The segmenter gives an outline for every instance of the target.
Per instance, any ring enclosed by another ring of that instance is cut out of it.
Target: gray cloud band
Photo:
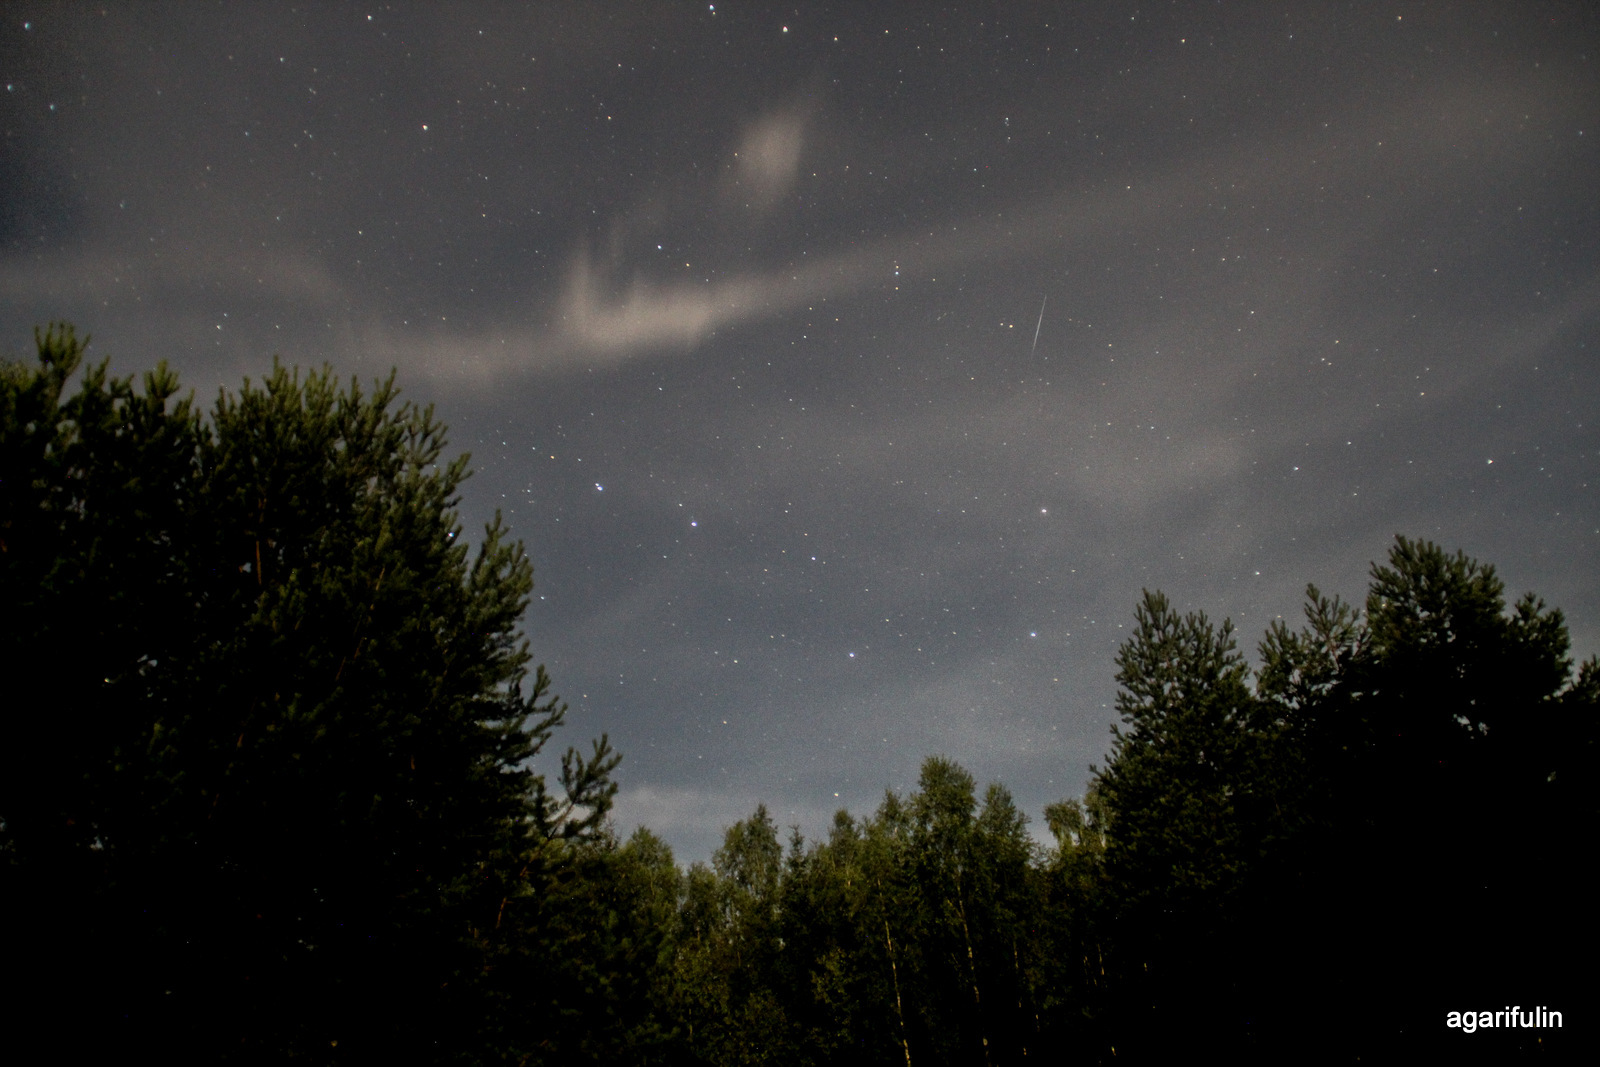
[[[1299,190],[1361,182],[1391,191],[1417,186],[1448,165],[1459,167],[1463,144],[1476,146],[1476,163],[1489,168],[1529,165],[1523,142],[1493,137],[1485,118],[1550,107],[1549,100],[1573,98],[1524,81],[1425,97],[1336,136],[1318,128],[1256,148],[1196,157],[1151,178],[1108,188],[1057,193],[922,232],[904,232],[850,249],[764,270],[706,271],[699,282],[653,280],[643,269],[621,282],[622,270],[601,270],[585,247],[572,254],[559,292],[543,312],[468,333],[440,325],[398,329],[390,321],[353,311],[364,302],[318,255],[303,251],[226,257],[184,241],[158,255],[104,252],[16,257],[0,264],[0,299],[15,306],[83,298],[87,290],[131,278],[158,299],[181,299],[184,292],[230,290],[237,299],[314,305],[342,318],[368,361],[390,362],[464,388],[489,385],[504,375],[619,364],[643,356],[692,349],[722,329],[773,319],[811,304],[894,284],[897,272],[905,285],[976,263],[1094,247],[1114,235],[1168,229],[1223,192],[1291,216],[1301,209]],[[794,182],[810,118],[793,109],[752,122],[739,142],[733,171],[749,196],[770,205]],[[1362,240],[1360,231],[1339,235],[1346,249]]]
[[[1057,193],[990,216],[973,217],[924,233],[903,233],[856,248],[765,271],[746,271],[693,283],[652,281],[641,273],[621,286],[596,267],[586,249],[575,252],[547,328],[452,343],[441,337],[420,347],[393,341],[396,360],[426,370],[458,375],[471,364],[488,362],[481,372],[615,364],[647,354],[693,348],[721,329],[781,316],[821,300],[836,299],[895,282],[897,268],[906,284],[984,260],[1028,257],[1059,248],[1083,248],[1118,232],[1162,229],[1198,209],[1221,188],[1279,205],[1291,214],[1298,210],[1297,189],[1357,181],[1403,187],[1422,181],[1468,138],[1484,144],[1484,112],[1511,112],[1550,97],[1518,83],[1493,94],[1472,93],[1470,99],[1430,96],[1332,140],[1324,131],[1309,132],[1265,147],[1192,160],[1150,179],[1109,190]],[[1506,141],[1482,153],[1487,164],[1524,166],[1529,162]],[[1387,148],[1383,142],[1404,133],[1406,149]],[[434,361],[442,343],[461,355]]]

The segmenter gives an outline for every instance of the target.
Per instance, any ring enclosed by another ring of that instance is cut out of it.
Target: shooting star
[[[1032,346],[1030,350],[1030,359],[1035,354],[1040,331],[1042,327],[1042,320],[1047,300],[1047,293],[1042,302]]]

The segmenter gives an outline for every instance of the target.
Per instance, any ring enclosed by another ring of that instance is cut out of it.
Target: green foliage
[[[539,891],[521,894],[508,905],[496,935],[492,990],[500,1001],[498,1038],[490,1048],[512,1062],[641,1064],[677,1063],[682,1043],[671,975],[678,948],[673,931],[682,895],[682,878],[665,843],[642,829],[621,846],[607,833],[598,838],[553,841],[540,858]]]
[[[277,366],[265,382],[222,397],[204,420],[164,366],[135,384],[82,364],[83,345],[66,326],[38,335],[38,365],[7,364],[0,379],[0,595],[7,605],[0,642],[5,677],[15,680],[0,771],[6,905],[41,919],[26,950],[46,974],[92,954],[104,963],[85,984],[83,1027],[112,1043],[160,1042],[171,1056],[361,1058],[383,1049],[481,1049],[501,1027],[494,972],[507,910],[546,891],[556,846],[593,838],[611,800],[613,756],[602,739],[587,758],[568,752],[557,792],[527,768],[564,715],[516,628],[533,583],[527,557],[496,520],[475,552],[462,543],[453,511],[467,458],[442,463],[444,432],[429,410],[398,402],[392,381],[342,390],[327,371],[302,377]]]
[[[1009,793],[996,784],[983,791],[953,760],[927,759],[914,792],[888,796],[870,817],[838,813],[825,840],[808,844],[794,834],[786,857],[766,809],[730,828],[712,864],[689,869],[679,912],[670,992],[688,1057],[710,1064],[998,1064],[1067,1059],[1172,1062],[1204,1050],[1231,1061],[1351,1060],[1389,1053],[1430,1060],[1440,998],[1528,994],[1492,982],[1494,974],[1527,975],[1527,960],[1554,974],[1553,950],[1530,951],[1516,930],[1480,932],[1484,906],[1518,916],[1538,904],[1587,945],[1573,849],[1594,811],[1595,719],[1600,670],[1591,660],[1572,679],[1561,617],[1527,596],[1508,610],[1492,569],[1403,538],[1374,574],[1365,611],[1309,588],[1304,627],[1272,626],[1252,673],[1228,625],[1178,613],[1160,593],[1146,593],[1118,659],[1119,713],[1110,760],[1081,797],[1045,808],[1054,849],[1037,850]],[[1304,1039],[1333,1011],[1342,1025],[1309,1050]],[[1522,855],[1509,862],[1502,844],[1515,841]]]
[[[1354,1020],[1326,1045],[1331,1056],[1358,1056],[1393,1046],[1394,1033],[1433,1033],[1419,1022],[1456,995],[1529,995],[1505,981],[1553,952],[1482,918],[1541,909],[1580,939],[1593,939],[1570,846],[1594,804],[1585,782],[1594,780],[1594,702],[1583,689],[1592,666],[1573,679],[1563,618],[1529,593],[1508,609],[1494,569],[1430,544],[1398,538],[1385,564],[1374,566],[1364,613],[1310,586],[1303,629],[1274,624],[1260,646],[1261,667],[1252,680],[1225,626],[1212,630],[1201,616],[1178,617],[1159,594],[1146,594],[1135,633],[1119,654],[1120,711],[1129,730],[1116,732],[1111,763],[1096,782],[1105,807],[1104,881],[1080,880],[1114,964],[1104,1013],[1110,1030],[1132,1036],[1121,1050],[1158,1059],[1198,1046],[1287,1048],[1307,1026],[1310,1003]],[[1077,857],[1088,820],[1071,808],[1054,810],[1063,866]],[[1518,863],[1484,844],[1517,840]],[[1376,958],[1403,961],[1402,967],[1373,967]]]
[[[1231,630],[1146,591],[1117,660],[1119,726],[1084,795],[1044,809],[1054,848],[1037,848],[1011,795],[942,757],[926,760],[916,789],[860,819],[839,811],[825,840],[781,839],[765,807],[729,828],[711,863],[680,871],[665,843],[643,829],[621,844],[606,825],[616,759],[605,740],[563,757],[557,784],[530,770],[565,712],[516,629],[533,583],[528,559],[496,519],[475,551],[463,544],[454,511],[467,459],[444,462],[443,428],[381,382],[371,392],[279,368],[201,414],[162,367],[133,383],[88,365],[70,327],[40,332],[36,365],[0,364],[0,666],[8,683],[0,761],[0,905],[7,913],[7,964],[26,981],[11,1027],[43,1029],[55,1002],[70,1002],[88,1054],[160,1048],[163,1060],[461,1061],[534,1063],[967,1065],[1082,1059],[1169,1062],[1202,1050],[1233,1060],[1438,1058],[1436,1020],[1461,1003],[1557,1002],[1547,976],[1596,946],[1581,843],[1600,813],[1600,663],[1573,667],[1564,619],[1530,593],[1509,606],[1493,567],[1398,537],[1360,608],[1309,586],[1302,628],[1273,623],[1251,671]],[[1508,917],[1538,913],[1560,936],[1534,944]]]
[[[693,1053],[709,1063],[879,1064],[1011,1062],[1039,1048],[1036,995],[1046,969],[1048,948],[1037,937],[1044,895],[1024,817],[1002,786],[991,785],[980,805],[971,776],[951,760],[926,760],[917,791],[904,798],[889,793],[875,815],[859,821],[840,811],[826,840],[808,845],[796,834],[781,862],[776,832],[764,809],[729,829],[712,867],[693,866],[682,916],[677,982]]]
[[[1182,913],[1190,902],[1233,893],[1247,859],[1240,818],[1242,770],[1251,757],[1249,725],[1254,705],[1246,665],[1235,644],[1230,621],[1214,628],[1202,613],[1179,616],[1162,594],[1147,592],[1135,612],[1136,630],[1117,653],[1118,711],[1128,730],[1113,727],[1112,758],[1096,782],[1109,817],[1108,871],[1127,904],[1154,914]]]
[[[1306,628],[1292,632],[1281,619],[1274,620],[1260,646],[1261,665],[1256,686],[1261,695],[1282,706],[1286,713],[1304,711],[1326,698],[1349,667],[1365,649],[1366,633],[1358,611],[1337,597],[1327,598],[1313,585],[1307,585]]]
[[[1042,897],[1037,931],[1040,965],[1037,983],[1039,1015],[1048,1028],[1048,1044],[1053,1047],[1093,1047],[1089,1021],[1102,1007],[1107,962],[1104,941],[1110,895],[1105,873],[1108,812],[1106,800],[1097,783],[1092,781],[1082,800],[1074,798],[1046,805],[1045,821],[1057,845],[1046,857],[1040,880]]]
[[[763,805],[752,816],[729,827],[709,869],[698,863],[690,868],[678,959],[679,1001],[692,1049],[711,1063],[787,1062],[792,1030],[785,1012],[771,991],[773,967],[781,947],[777,927],[779,890],[783,864],[777,829]]]

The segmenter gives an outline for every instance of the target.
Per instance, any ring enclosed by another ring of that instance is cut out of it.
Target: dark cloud
[[[1295,615],[1305,581],[1355,597],[1395,532],[1430,537],[1498,564],[1514,592],[1533,587],[1567,610],[1581,654],[1600,650],[1595,343],[1600,313],[1595,18],[1584,4],[1321,9],[1004,5],[976,9],[541,4],[357,9],[8,6],[0,41],[6,74],[0,305],[13,352],[36,322],[71,317],[126,371],[167,357],[204,393],[284,358],[371,377],[397,364],[409,396],[435,401],[478,467],[462,507],[473,526],[501,507],[535,559],[540,585],[527,627],[585,735],[608,729],[626,755],[619,821],[652,823],[694,857],[758,801],[814,831],[837,804],[866,808],[936,751],[1011,785],[1030,809],[1079,789],[1109,740],[1112,657],[1142,586],[1237,623],[1248,646],[1275,615]]]

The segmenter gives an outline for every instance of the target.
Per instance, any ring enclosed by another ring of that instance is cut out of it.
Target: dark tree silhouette
[[[494,969],[515,916],[546,889],[553,846],[594,836],[610,802],[613,756],[602,739],[587,757],[568,752],[556,792],[526,766],[559,726],[564,711],[516,630],[531,588],[531,564],[496,521],[474,552],[463,543],[453,512],[467,457],[443,462],[444,432],[430,412],[397,401],[392,379],[367,394],[322,372],[299,376],[278,366],[264,383],[222,396],[204,419],[164,367],[145,376],[141,388],[90,365],[69,397],[85,347],[66,326],[40,333],[36,365],[6,364],[0,381],[0,671],[6,680],[5,742],[0,754],[1,873],[12,974],[28,975],[18,1023],[57,1023],[69,1008],[75,1043],[160,1047],[163,1060],[298,1057],[330,1061],[404,1050],[406,1059],[472,1051],[502,1029]]]
[[[39,334],[37,364],[0,366],[0,930],[10,976],[8,1034],[79,1057],[156,1050],[163,1061],[238,1061],[982,1065],[1067,1061],[1396,1062],[1533,1057],[1573,1045],[1594,983],[1570,975],[1597,947],[1584,848],[1600,813],[1600,665],[1573,667],[1564,618],[1530,594],[1508,606],[1493,567],[1398,537],[1360,608],[1308,587],[1305,626],[1272,625],[1252,671],[1231,630],[1146,591],[1117,660],[1121,723],[1084,796],[1045,809],[1054,848],[1035,845],[1010,794],[938,756],[924,762],[917,788],[860,819],[839,811],[825,841],[782,840],[765,807],[730,828],[711,862],[680,871],[664,843],[643,829],[621,845],[605,823],[616,759],[602,737],[587,756],[568,750],[556,786],[529,770],[564,714],[516,629],[533,580],[528,560],[495,520],[475,551],[462,544],[454,510],[467,459],[443,462],[443,428],[384,383],[370,392],[282,369],[200,413],[163,368],[134,383],[83,363],[83,345],[63,326]],[[1570,1012],[1572,1031],[1475,1033],[1469,1047],[1443,1025],[1447,1011],[1539,1003]]]

